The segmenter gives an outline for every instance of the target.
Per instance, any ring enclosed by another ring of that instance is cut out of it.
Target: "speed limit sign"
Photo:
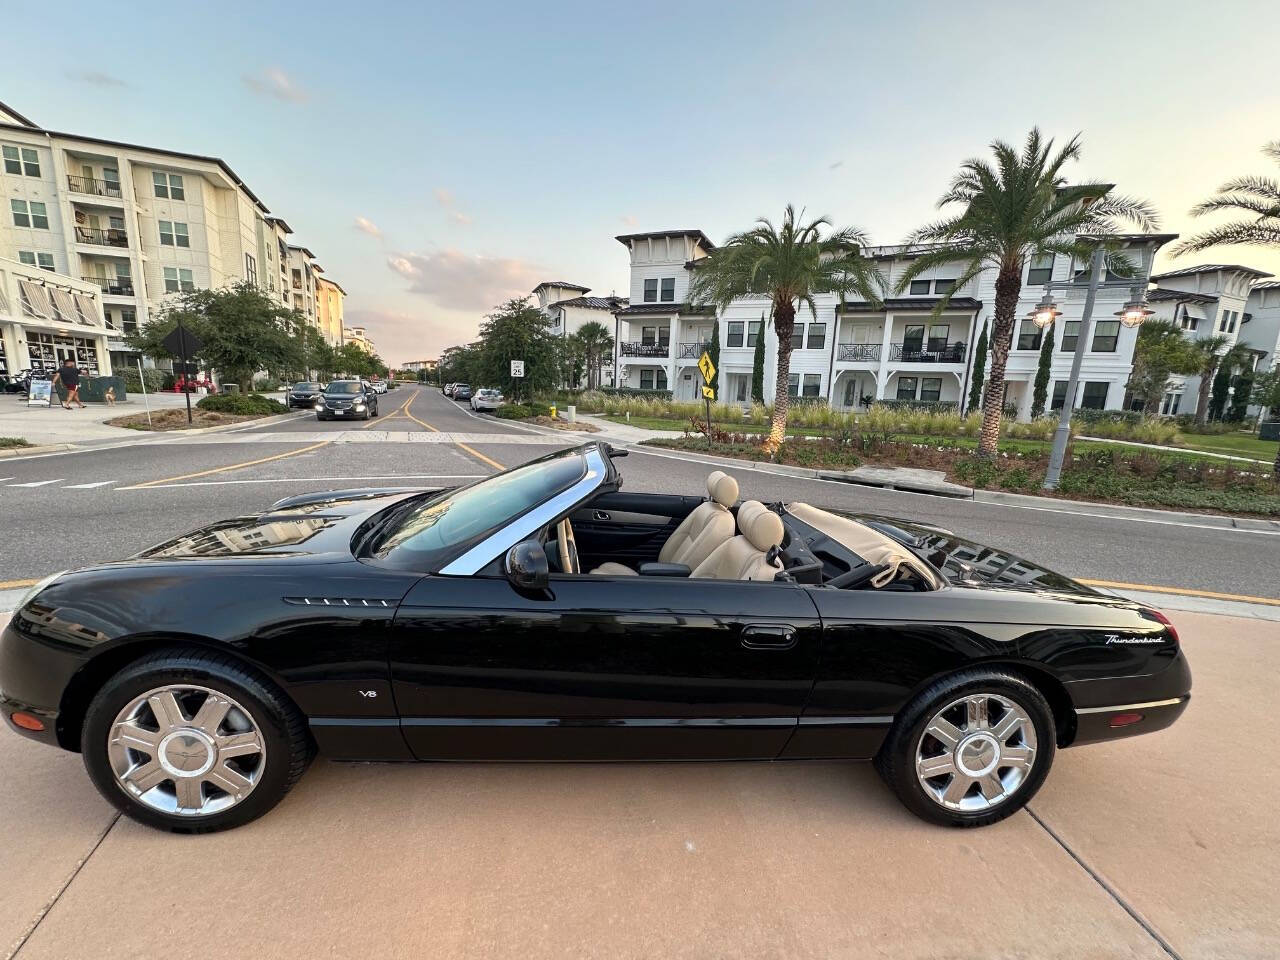
[[[524,369],[524,360],[510,360],[510,376],[513,378],[523,378],[525,374]]]

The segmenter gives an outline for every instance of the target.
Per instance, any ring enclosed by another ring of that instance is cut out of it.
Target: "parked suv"
[[[459,383],[454,386],[453,392],[449,395],[456,401],[470,401],[472,394],[470,385],[463,383]]]
[[[294,384],[290,389],[287,395],[287,407],[291,408],[298,407],[314,408],[316,402],[325,387],[320,383],[312,381],[302,381]]]

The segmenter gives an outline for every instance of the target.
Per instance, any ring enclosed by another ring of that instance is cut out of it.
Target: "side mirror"
[[[508,552],[505,559],[505,571],[509,580],[516,588],[524,590],[546,590],[549,582],[549,564],[543,547],[535,540],[527,540],[514,545]]]

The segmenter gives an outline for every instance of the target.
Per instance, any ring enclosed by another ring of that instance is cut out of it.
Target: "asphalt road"
[[[131,445],[0,461],[0,586],[71,567],[118,558],[210,521],[260,509],[280,497],[310,490],[357,486],[437,486],[465,482],[578,441],[579,434],[554,437],[470,413],[432,388],[404,387],[380,397],[381,417],[368,423],[318,422],[306,412],[289,421],[192,438],[164,436]],[[743,498],[798,500],[931,522],[1074,576],[1280,599],[1280,536],[1169,521],[1146,522],[946,499],[767,474],[746,465],[729,470],[739,478]],[[667,451],[635,452],[618,463],[628,490],[701,493],[709,466]]]

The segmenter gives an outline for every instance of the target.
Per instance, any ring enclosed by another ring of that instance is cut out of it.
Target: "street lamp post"
[[[1117,315],[1125,326],[1134,327],[1140,325],[1152,312],[1146,306],[1143,293],[1149,271],[1151,249],[1148,245],[1144,250],[1143,263],[1135,281],[1113,282],[1102,283],[1102,274],[1105,258],[1105,247],[1099,241],[1092,253],[1086,296],[1078,331],[1077,340],[1058,426],[1055,431],[1048,467],[1042,489],[1055,490],[1059,484],[1070,434],[1070,427],[1084,355],[1091,338],[1092,316],[1098,289],[1129,286],[1131,292],[1130,301]],[[1079,287],[1074,281],[1050,281],[1045,284],[1044,298],[1031,317],[1041,327],[1047,327],[1060,313],[1053,308],[1051,293],[1053,287]]]

